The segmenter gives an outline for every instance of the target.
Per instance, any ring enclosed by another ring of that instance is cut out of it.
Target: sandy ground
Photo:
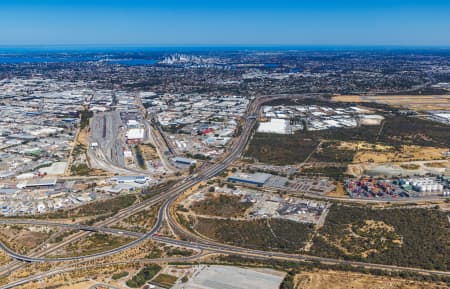
[[[12,249],[18,250],[23,253],[35,247],[43,242],[48,239],[50,232],[49,230],[43,227],[31,227],[28,229],[23,228],[25,227],[17,226],[17,228],[14,226],[3,225],[0,229],[0,238],[12,247]]]
[[[0,266],[1,266],[11,261],[12,260],[4,251],[0,251]]]
[[[349,165],[347,172],[355,176],[360,176],[364,174],[375,176],[376,175],[384,175],[388,176],[407,175],[411,176],[414,175],[419,175],[423,176],[429,174],[439,175],[444,174],[450,170],[450,162],[445,160],[440,161],[436,161],[426,162],[421,161],[411,162],[400,162],[372,163]]]
[[[86,128],[84,128],[84,129],[80,131],[77,141],[81,144],[87,147],[88,147],[89,143],[88,129]]]
[[[442,148],[425,147],[417,146],[408,146],[404,145],[400,152],[392,151],[363,151],[356,153],[354,158],[353,163],[364,163],[371,162],[375,163],[396,162],[418,161],[437,160],[443,159],[443,153],[449,150],[448,149]]]
[[[378,276],[349,272],[341,272],[320,270],[316,272],[305,272],[296,276],[296,289],[320,289],[324,288],[331,289],[391,289],[397,289],[401,288],[416,289],[447,288],[446,286],[441,285],[441,286],[431,283],[414,281],[402,279]]]
[[[147,145],[139,145],[140,150],[141,149],[143,157],[146,160],[158,160],[159,158],[158,154],[155,148],[153,148]]]
[[[348,197],[348,195],[345,190],[341,182],[336,182],[335,185],[336,185],[336,189],[333,191],[327,194],[327,196],[338,197]]]
[[[383,103],[394,106],[406,107],[410,109],[419,110],[449,109],[450,109],[450,95],[395,95],[373,96],[345,95],[341,95],[333,97],[333,101],[342,102],[374,102]]]

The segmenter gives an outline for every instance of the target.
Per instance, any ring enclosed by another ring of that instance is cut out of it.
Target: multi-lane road
[[[412,272],[450,276],[449,272],[403,267],[326,258],[314,256],[265,251],[237,247],[210,241],[189,233],[190,242],[161,237],[156,234],[161,227],[165,218],[176,232],[187,233],[171,216],[170,209],[175,201],[182,193],[203,181],[211,178],[222,172],[233,162],[240,157],[251,135],[256,122],[256,117],[262,104],[267,101],[278,98],[286,98],[286,96],[270,96],[255,100],[250,104],[240,134],[229,149],[227,155],[218,162],[208,166],[204,166],[195,174],[179,182],[164,193],[122,210],[113,217],[97,223],[93,226],[86,226],[75,224],[67,224],[53,223],[41,221],[27,220],[27,224],[54,226],[60,226],[83,231],[53,247],[47,250],[27,256],[15,253],[0,242],[0,248],[15,259],[28,262],[41,262],[86,260],[113,255],[133,247],[148,239],[152,239],[159,242],[201,250],[207,250],[213,252],[242,255],[263,258],[275,258],[291,260],[316,261],[332,264],[344,264],[376,269],[393,270],[399,270]],[[62,258],[46,258],[45,256],[70,242],[94,231],[131,236],[137,238],[127,244],[111,250],[86,256]],[[156,223],[150,231],[144,234],[108,228],[106,227],[118,221],[144,209],[163,202],[158,213]],[[23,220],[9,220],[10,224],[14,222],[25,224]],[[0,224],[8,221],[2,220]],[[304,97],[304,95],[294,97]]]
[[[199,251],[200,253],[189,258],[191,261],[204,251],[208,251],[216,253],[231,254],[249,257],[268,258],[272,258],[284,260],[301,261],[313,261],[339,265],[350,265],[363,267],[373,269],[377,269],[414,272],[418,273],[439,275],[446,276],[450,276],[449,272],[416,268],[370,263],[320,257],[302,254],[294,254],[278,252],[257,250],[245,248],[214,242],[208,240],[200,239],[193,241],[185,241],[152,234],[150,238],[154,241],[175,246],[193,249]],[[22,220],[1,220],[0,224],[23,224],[47,226],[52,226],[96,232],[102,232],[140,238],[149,235],[131,231],[99,227],[87,226],[75,224],[67,224],[55,222]],[[64,261],[68,258],[32,258],[12,252],[6,248],[10,254],[14,254],[15,258],[25,261],[32,262],[41,262]],[[95,255],[91,255],[79,259],[88,259]],[[77,258],[70,258],[71,262]],[[155,261],[160,261],[163,259],[155,259]],[[166,261],[174,261],[171,259]]]

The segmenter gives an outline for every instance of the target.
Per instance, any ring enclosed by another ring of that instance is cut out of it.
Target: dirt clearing
[[[379,276],[350,272],[320,270],[316,272],[306,272],[296,275],[296,289],[320,289],[324,288],[331,289],[346,289],[350,288],[355,289],[364,289],[368,288],[375,289],[394,289],[402,288],[415,289],[448,288],[444,285],[440,285],[433,283],[425,282],[421,282],[397,278]]]

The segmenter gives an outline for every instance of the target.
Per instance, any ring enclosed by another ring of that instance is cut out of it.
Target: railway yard
[[[107,288],[120,289],[139,288],[212,289],[235,288],[324,288],[324,284],[334,283],[328,288],[370,288],[368,284],[379,284],[383,288],[447,288],[450,281],[448,258],[450,175],[450,127],[446,120],[449,111],[447,95],[417,97],[405,95],[343,95],[316,92],[294,93],[240,94],[239,88],[230,93],[208,93],[196,87],[189,93],[179,92],[169,83],[164,90],[143,89],[149,84],[144,79],[138,88],[102,83],[79,81],[64,81],[39,75],[29,79],[11,78],[0,83],[0,289],[15,288]],[[257,72],[258,66],[235,65],[219,68],[225,72],[244,66],[246,73],[238,76],[232,73],[226,85],[251,85],[262,77],[263,83],[311,77],[309,72],[283,72],[276,67],[271,76]],[[216,59],[175,54],[162,60],[157,69],[194,70],[207,63],[212,70]]]
[[[18,241],[11,239],[2,245],[11,257],[30,262],[42,261],[51,262],[90,262],[98,259],[131,254],[143,246],[150,249],[152,253],[138,256],[144,258],[151,255],[160,258],[175,258],[183,259],[190,255],[205,251],[232,252],[239,255],[262,254],[255,250],[269,245],[276,251],[293,250],[299,252],[291,258],[316,259],[307,253],[317,251],[320,246],[313,232],[326,225],[331,204],[326,201],[327,194],[336,189],[331,177],[308,177],[301,174],[301,168],[293,166],[286,170],[282,166],[247,164],[245,159],[236,162],[247,143],[242,137],[251,132],[255,119],[248,119],[243,127],[243,134],[233,144],[238,150],[230,150],[231,154],[222,160],[223,164],[201,166],[196,177],[189,178],[165,192],[169,197],[165,203],[163,195],[158,195],[120,210],[111,219],[110,229],[101,229],[101,223],[85,214],[84,218],[93,220],[95,226],[66,225],[68,232],[56,233],[62,236],[56,243],[48,243],[47,249],[38,248],[42,245],[36,244],[25,251],[31,257],[13,251],[8,247]],[[123,158],[109,158],[119,152],[114,149],[123,149],[122,144],[127,142],[125,135],[120,136],[123,127],[119,113],[98,112],[92,117],[90,131],[91,135],[90,143],[103,143],[92,148],[93,152],[101,152],[105,164],[127,170],[127,175],[110,177],[109,183],[113,192],[114,185],[131,190],[141,190],[147,186],[159,184],[148,173],[141,177],[128,173],[135,169],[126,166]],[[406,178],[386,181],[370,179],[348,181],[344,188],[348,191],[351,198],[364,199],[392,200],[404,198],[420,198],[419,193],[435,194],[437,198],[446,185],[444,178],[434,180],[430,177],[410,179]],[[136,213],[147,207],[146,203],[155,200],[164,201],[158,212],[154,211],[151,215],[155,223],[146,225],[149,229],[134,233],[128,229],[123,217],[118,218],[117,214],[132,217],[135,223],[140,217]],[[253,238],[268,230],[287,239],[281,242],[269,239],[273,237],[260,235],[266,244],[251,243],[251,238],[245,240],[233,239],[233,227],[251,231],[259,230]],[[18,229],[24,231],[28,226],[38,233],[41,228],[60,228],[62,223],[41,223],[30,220],[21,224],[13,220],[3,225],[6,231],[11,230],[11,226],[26,226]],[[176,284],[183,277],[179,274],[159,273],[153,278],[155,286],[161,283]],[[172,238],[174,233],[195,240],[204,237],[212,241],[202,241],[195,246]],[[177,249],[163,248],[157,244],[161,242],[183,248]],[[103,181],[96,180],[96,191],[100,191],[98,184],[109,185],[105,177],[100,177]],[[233,171],[224,175],[218,175],[223,171],[234,162]],[[249,113],[258,109],[259,104],[254,102],[249,107]],[[219,226],[223,233],[210,231],[209,226]],[[272,252],[271,257],[277,256],[282,259],[290,255]],[[288,241],[294,236],[299,244],[283,242]],[[162,223],[164,216],[168,216],[168,227]],[[292,236],[287,230],[304,232]],[[192,227],[194,231],[187,231],[184,226]],[[85,231],[78,238],[77,230]],[[170,208],[176,206],[176,212],[171,212]],[[319,200],[310,199],[311,196],[323,199]],[[373,265],[375,269],[383,266]],[[416,191],[416,196],[409,192]],[[180,253],[180,257],[172,256]],[[104,241],[104,247],[99,246]]]

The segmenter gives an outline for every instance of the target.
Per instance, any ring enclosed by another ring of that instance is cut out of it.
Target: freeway
[[[116,254],[131,248],[152,237],[160,228],[162,224],[165,211],[165,207],[169,204],[166,202],[160,209],[158,212],[157,220],[155,225],[150,231],[134,240],[126,244],[113,249],[93,254],[83,256],[65,257],[56,257],[52,258],[48,257],[39,257],[27,256],[19,254],[15,252],[10,249],[4,244],[0,241],[0,249],[4,250],[8,255],[17,260],[28,262],[53,262],[70,261],[86,259],[91,259],[104,257]],[[179,189],[184,188],[182,185]]]
[[[136,232],[105,227],[97,227],[78,224],[70,224],[53,222],[37,220],[10,219],[0,219],[0,224],[6,225],[10,224],[21,225],[44,226],[53,227],[59,227],[90,232],[100,232],[113,234],[122,236],[137,237],[141,237],[143,234]]]
[[[374,269],[401,271],[405,271],[426,274],[430,274],[446,276],[450,276],[450,272],[417,268],[405,267],[372,263],[345,260],[328,258],[321,257],[302,254],[292,254],[279,252],[250,249],[212,242],[207,240],[183,241],[153,234],[151,237],[154,241],[166,244],[193,249],[201,253],[207,251],[216,253],[231,254],[248,257],[265,258],[274,258],[282,260],[303,261],[314,261],[337,265],[348,265],[357,266]],[[85,226],[90,229],[92,228],[96,231],[102,231],[108,233],[116,233],[107,228],[86,226],[43,221],[15,220],[9,220],[8,222],[0,221],[1,224],[27,224],[53,226],[68,227],[74,229],[78,229],[83,230]],[[122,231],[124,235],[137,236],[145,236],[145,234],[127,231]],[[175,260],[168,258],[166,259],[155,259],[154,261],[162,261],[169,262]],[[48,259],[43,259],[40,261],[57,261],[62,259],[60,258],[56,260]],[[26,256],[15,254],[19,258],[26,260]],[[189,257],[189,259],[194,259],[197,255]],[[177,261],[181,261],[178,257]]]
[[[183,241],[156,235],[152,235],[152,240],[159,242],[172,245],[189,248],[202,251],[207,250],[212,252],[232,254],[245,256],[264,257],[304,261],[314,261],[325,262],[331,264],[338,264],[355,265],[377,269],[403,270],[421,273],[434,274],[449,276],[449,272],[430,270],[426,270],[418,268],[402,267],[371,263],[357,262],[306,255],[292,254],[265,251],[249,249],[202,240],[198,240],[195,242]],[[75,224],[68,224],[55,222],[26,220],[0,220],[0,224],[22,224],[48,226],[54,226],[96,232],[101,232],[124,235],[135,237],[141,237],[145,235],[137,232],[100,227],[87,226]],[[18,258],[25,260],[27,257],[23,255],[15,254]],[[42,259],[42,261],[51,261],[51,259]],[[168,263],[168,259],[165,259]]]
[[[284,260],[305,261],[313,261],[336,265],[349,265],[375,269],[401,271],[405,271],[426,274],[432,274],[450,277],[450,272],[444,271],[407,267],[362,262],[337,259],[300,254],[293,254],[278,252],[257,250],[238,247],[206,241],[199,241],[191,242],[158,236],[154,236],[153,240],[168,244],[180,246],[188,248],[207,250],[212,252],[252,257],[275,258]]]
[[[250,103],[245,119],[246,119],[243,131],[231,149],[229,155],[221,162],[212,166],[203,168],[204,172],[197,177],[192,176],[176,184],[163,195],[158,195],[152,198],[124,209],[112,217],[94,224],[99,227],[111,225],[115,223],[119,220],[130,216],[150,206],[167,199],[167,203],[172,203],[176,196],[180,194],[204,180],[216,175],[227,167],[235,158],[239,156],[250,136],[251,130],[256,122],[256,118],[249,118],[246,116],[254,116],[259,110],[261,104],[268,100],[278,98],[284,98],[284,96],[280,97],[268,96],[270,97],[256,99]],[[34,253],[29,256],[21,256],[10,250],[4,244],[0,243],[0,247],[4,249],[12,257],[22,261],[33,262],[41,262],[50,261],[46,258],[42,257],[66,245],[87,235],[89,233],[85,231],[72,236],[55,246],[39,252]],[[151,233],[137,239],[131,243],[107,252],[100,253],[93,256],[84,256],[69,258],[69,260],[100,257],[114,254],[127,249],[150,237]],[[16,270],[22,266],[14,263],[9,266],[9,272]],[[157,231],[162,224],[159,217],[158,222],[151,232]],[[236,146],[242,150],[235,150]],[[52,261],[56,261],[53,257]]]
[[[163,220],[167,218],[169,225],[179,232],[185,233],[185,230],[172,219],[170,212],[170,208],[179,195],[203,181],[211,178],[222,172],[234,161],[239,158],[249,139],[256,122],[256,116],[262,104],[268,100],[286,98],[286,96],[277,96],[273,97],[269,96],[264,98],[257,99],[250,104],[246,115],[241,134],[233,143],[226,156],[217,163],[209,166],[205,166],[196,174],[179,182],[163,194],[159,195],[147,200],[124,209],[114,216],[87,228],[83,227],[78,228],[85,231],[59,244],[56,248],[62,247],[75,239],[79,239],[93,230],[101,231],[109,233],[115,233],[108,230],[100,229],[100,228],[114,223],[150,206],[164,201],[158,213],[156,224],[150,231],[127,244],[114,249],[96,254],[66,258],[49,258],[41,257],[57,249],[53,248],[39,253],[34,256],[24,256],[14,252],[1,243],[0,246],[4,251],[12,257],[22,261],[31,262],[74,261],[73,260],[98,258],[112,255],[128,249],[147,239],[153,239],[153,240],[170,244],[188,247],[195,249],[203,249],[215,252],[267,258],[276,258],[294,260],[316,261],[337,264],[346,264],[356,266],[361,266],[369,268],[391,270],[400,270],[449,276],[450,272],[427,270],[386,265],[317,257],[313,256],[281,253],[277,252],[261,251],[242,248],[216,243],[209,240],[205,240],[196,235],[192,236],[195,241],[194,243],[160,237],[154,234],[162,227]],[[306,97],[301,95],[295,97]]]
[[[135,204],[119,211],[117,214],[112,217],[102,221],[96,223],[95,225],[99,227],[105,227],[113,224],[117,222],[118,220],[126,218],[144,209],[157,204],[164,200],[164,197],[161,195],[157,195],[154,197],[137,204]],[[83,237],[87,236],[91,232],[83,231],[70,236],[63,241],[53,246],[40,251],[31,252],[28,257],[42,257],[59,249]],[[17,270],[25,265],[17,261],[13,261],[6,265],[1,267],[6,267],[0,272],[1,276],[7,275],[10,272]],[[181,185],[179,183],[174,186],[175,187]]]
[[[141,259],[122,261],[106,263],[94,264],[84,264],[87,262],[80,262],[66,266],[40,273],[12,282],[0,287],[0,289],[8,289],[23,285],[35,281],[39,281],[44,279],[50,277],[60,274],[68,273],[81,270],[94,269],[100,267],[112,266],[116,265],[139,264],[157,263],[176,262],[187,262],[191,261],[196,260],[207,255],[200,251],[199,253],[192,256],[184,257],[167,258],[157,259]]]

